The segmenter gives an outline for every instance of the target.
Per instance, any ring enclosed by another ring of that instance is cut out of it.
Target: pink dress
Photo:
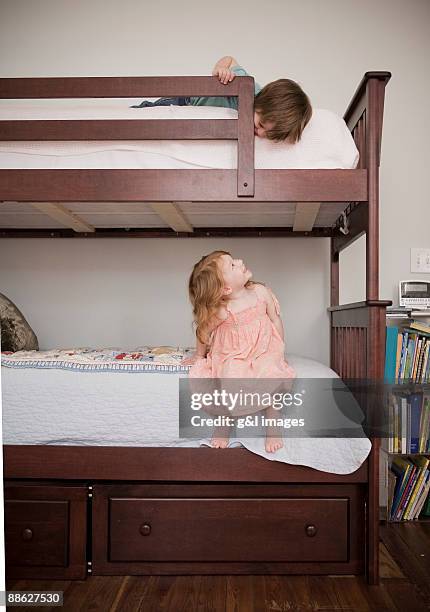
[[[266,312],[266,303],[260,297],[258,291],[254,289],[253,292],[257,300],[256,304],[234,314],[227,306],[229,316],[214,330],[210,349],[205,359],[200,359],[190,368],[189,376],[195,378],[295,378],[295,371],[284,359],[285,344],[276,328]],[[274,302],[277,314],[280,315],[280,308],[278,300],[269,289]]]

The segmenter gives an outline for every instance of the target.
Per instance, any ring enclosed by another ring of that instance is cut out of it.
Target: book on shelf
[[[384,376],[385,380],[392,380],[395,378],[397,369],[397,364],[400,360],[398,360],[398,344],[402,337],[397,326],[391,327],[386,327],[386,351]]]
[[[390,516],[391,520],[395,520],[400,503],[403,498],[412,468],[412,464],[402,457],[396,457],[392,460],[391,468],[396,478],[396,484],[392,504],[390,510]]]
[[[423,393],[413,393],[408,395],[401,393],[394,393],[390,395],[388,409],[388,445],[387,449],[389,453],[415,454],[422,453],[426,454],[430,452],[430,395]]]
[[[409,450],[406,452],[414,453],[418,453],[419,451],[420,430],[421,416],[423,400],[423,395],[419,393],[411,394],[410,401],[410,439]]]
[[[420,456],[407,458],[397,457],[393,459],[389,473],[388,509],[387,514],[391,520],[395,521],[408,520],[413,520],[419,517],[426,516],[425,511],[428,506],[428,501],[430,486],[430,471],[429,467],[430,461],[428,457]],[[395,482],[392,481],[394,476]]]
[[[391,518],[390,514],[393,502],[396,486],[397,479],[392,469],[388,470],[388,492],[387,515],[387,521]]]
[[[418,468],[416,474],[416,479],[412,488],[412,490],[408,500],[405,505],[405,510],[403,516],[404,520],[411,520],[415,514],[413,512],[416,504],[417,498],[422,487],[423,483],[429,472],[427,468],[430,462],[428,458],[424,456],[419,456],[411,458],[412,461],[416,466]]]
[[[429,437],[430,431],[430,397],[427,395],[423,395],[423,404],[421,413],[420,426],[419,448],[418,452],[423,453],[430,449]]]
[[[414,319],[410,325],[410,327],[417,330],[425,333],[430,334],[430,325],[424,323],[420,321],[415,321]]]
[[[430,382],[430,360],[429,356],[430,348],[430,327],[418,322],[412,321],[408,327],[402,328],[395,326],[390,326],[386,328],[386,345],[384,379],[388,382],[393,382],[400,384],[406,381],[418,384]]]
[[[403,515],[405,511],[407,504],[411,495],[412,490],[415,484],[417,476],[417,468],[413,463],[410,470],[404,490],[401,496],[397,507],[395,516],[395,520],[402,520]]]
[[[400,450],[397,452],[405,453],[407,452],[408,440],[407,442],[408,422],[408,415],[410,414],[408,410],[408,402],[406,397],[400,397],[400,405],[401,415],[399,421],[400,430],[399,437],[399,444]]]
[[[424,495],[424,497],[420,514],[420,518],[423,517],[430,517],[430,493],[429,495],[430,489],[430,475],[429,473],[428,481],[426,485],[427,489],[427,495]]]

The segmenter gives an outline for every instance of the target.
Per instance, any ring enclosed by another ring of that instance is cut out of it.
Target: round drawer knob
[[[141,535],[146,536],[150,534],[151,530],[151,526],[148,524],[142,524],[139,530]]]
[[[27,528],[23,530],[22,535],[22,539],[27,541],[32,539],[33,537],[33,533],[32,529],[28,528]]]
[[[316,535],[317,531],[317,527],[314,525],[307,525],[305,529],[306,533],[306,535],[310,537],[314,537]]]

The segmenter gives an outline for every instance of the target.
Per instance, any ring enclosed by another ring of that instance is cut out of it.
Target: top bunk
[[[369,187],[377,177],[380,155],[385,86],[392,75],[388,72],[366,72],[344,115],[345,124],[331,112],[314,109],[313,117],[296,145],[278,144],[254,137],[253,105],[254,101],[254,80],[250,77],[238,77],[226,86],[213,77],[0,78],[0,237],[196,236],[337,236],[348,215],[360,204],[369,202]],[[137,100],[166,96],[238,96],[238,110],[206,107],[128,108]],[[324,143],[317,142],[322,129],[330,149],[324,157]]]

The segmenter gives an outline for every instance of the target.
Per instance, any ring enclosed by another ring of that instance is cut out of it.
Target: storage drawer
[[[358,485],[255,483],[167,483],[113,484],[94,485],[93,508],[93,575],[198,574],[348,574],[361,573],[364,567],[364,489]]]
[[[84,578],[86,574],[86,516],[87,494],[85,487],[40,485],[34,484],[17,484],[5,483],[5,540],[7,577],[13,578]]]
[[[225,561],[233,562],[261,561],[346,561],[348,550],[348,499],[128,499],[112,498],[110,502],[109,543],[110,561]]]
[[[66,567],[68,559],[68,501],[5,500],[6,544],[7,560],[9,565],[48,566]]]

